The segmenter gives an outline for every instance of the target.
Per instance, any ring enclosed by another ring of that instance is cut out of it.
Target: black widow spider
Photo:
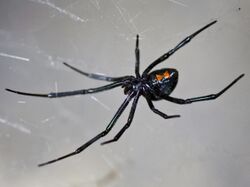
[[[52,98],[95,93],[107,90],[120,86],[124,88],[124,92],[127,96],[104,131],[101,132],[71,153],[65,155],[50,161],[37,165],[42,166],[50,164],[66,158],[80,153],[92,144],[109,133],[131,100],[133,99],[132,105],[127,122],[120,131],[116,134],[114,138],[110,140],[102,142],[101,145],[102,145],[117,141],[129,127],[133,119],[137,104],[140,96],[144,96],[151,110],[155,113],[166,119],[171,118],[180,117],[180,115],[168,115],[155,108],[152,101],[161,100],[165,100],[179,104],[187,104],[195,102],[215,99],[221,95],[240,79],[245,75],[243,73],[218,93],[186,99],[175,98],[170,96],[171,92],[175,89],[178,81],[178,72],[176,69],[164,68],[150,72],[154,67],[168,58],[172,55],[179,49],[188,43],[198,34],[218,21],[215,20],[187,37],[172,49],[154,61],[143,71],[141,76],[139,72],[140,61],[139,40],[139,34],[136,38],[135,57],[136,60],[135,65],[135,76],[108,77],[103,75],[88,73],[82,71],[66,63],[63,64],[75,71],[90,78],[112,82],[111,84],[95,88],[85,89],[72,91],[44,94],[29,93],[8,89],[6,89],[7,91],[22,95]]]

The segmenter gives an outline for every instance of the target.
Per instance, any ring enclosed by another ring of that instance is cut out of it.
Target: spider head
[[[165,95],[169,95],[175,88],[177,84],[178,80],[178,71],[175,69],[168,68],[165,68],[157,70],[151,72],[148,76],[148,81],[150,85],[154,90],[158,97]]]
[[[136,92],[142,90],[143,86],[142,86],[143,84],[142,79],[138,78],[140,79],[138,79],[134,77],[132,79],[125,83],[122,87],[123,89],[124,87],[124,94],[127,95],[131,92],[134,91],[132,92]]]

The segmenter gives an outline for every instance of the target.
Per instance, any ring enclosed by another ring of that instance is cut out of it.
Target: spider
[[[211,100],[215,99],[219,97],[240,79],[245,75],[243,73],[218,93],[185,99],[177,98],[170,96],[170,95],[177,85],[178,79],[178,72],[176,69],[168,68],[164,68],[152,71],[151,71],[154,67],[167,59],[178,50],[187,44],[197,35],[201,32],[217,22],[217,20],[215,20],[188,36],[174,47],[174,48],[164,54],[154,61],[140,74],[139,70],[140,64],[139,35],[136,36],[135,57],[135,76],[128,76],[112,77],[91,73],[87,73],[76,68],[64,62],[63,64],[69,68],[83,75],[93,79],[101,80],[111,82],[111,83],[100,87],[62,92],[53,92],[46,94],[28,93],[10,89],[6,89],[7,91],[23,95],[50,98],[55,98],[78,95],[96,93],[112,89],[121,86],[124,90],[124,94],[127,96],[105,129],[88,141],[74,151],[65,155],[49,161],[40,164],[37,166],[44,166],[72,156],[80,153],[92,144],[109,133],[131,100],[133,100],[130,112],[126,123],[114,137],[115,138],[102,142],[101,145],[102,145],[117,141],[130,126],[133,119],[138,101],[142,95],[146,100],[150,109],[155,113],[166,119],[180,117],[180,115],[168,115],[162,112],[155,107],[152,101],[165,100],[178,104],[188,104],[196,102]]]

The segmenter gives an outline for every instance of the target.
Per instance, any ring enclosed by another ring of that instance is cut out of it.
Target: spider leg
[[[72,66],[65,62],[63,62],[64,65],[77,72],[81,74],[82,75],[86,76],[90,78],[100,80],[113,82],[116,81],[120,81],[126,79],[127,79],[132,76],[127,76],[115,77],[111,77],[103,75],[92,73],[88,73],[81,70],[77,68]]]
[[[127,120],[127,122],[120,131],[116,134],[114,138],[110,140],[102,142],[101,145],[102,145],[118,141],[119,139],[125,131],[129,128],[131,123],[133,119],[137,104],[140,96],[140,92],[137,92],[137,94],[134,99],[132,104],[129,116]]]
[[[187,37],[178,44],[172,49],[166,53],[164,54],[153,62],[144,70],[143,75],[144,76],[157,65],[165,60],[175,53],[177,50],[184,46],[188,43],[197,35],[201,32],[217,22],[216,20],[212,22],[203,27]]]
[[[121,115],[127,106],[130,101],[134,96],[134,92],[130,93],[119,108],[118,110],[108,125],[105,130],[98,134],[94,137],[78,148],[74,151],[70,153],[60,157],[47,162],[42,163],[38,165],[39,167],[47,165],[61,160],[80,153],[92,144],[101,138],[107,135],[113,127],[118,119]]]
[[[195,97],[187,99],[174,98],[174,97],[169,96],[165,96],[164,99],[174,103],[181,104],[189,104],[195,102],[210,100],[212,100],[218,98],[220,96],[232,86],[240,79],[245,75],[243,74],[242,74],[239,76],[234,80],[227,86],[219,92],[215,94],[205,95],[206,96]]]
[[[112,89],[113,88],[120,86],[121,86],[126,82],[125,80],[123,81],[115,82],[107,85],[95,88],[86,89],[70,91],[62,92],[52,92],[47,94],[33,93],[23,92],[15,90],[10,89],[6,89],[6,91],[12,92],[17,94],[29,96],[41,97],[52,98],[64,97],[69,96],[80,95],[94,93],[103,91]]]
[[[137,35],[136,37],[136,41],[135,56],[136,60],[135,67],[135,73],[137,78],[140,78],[139,67],[140,69],[140,57],[139,42],[139,35]]]
[[[146,96],[147,97],[145,97],[150,108],[153,112],[159,115],[165,119],[173,118],[180,117],[180,115],[168,115],[162,112],[155,108],[153,102],[152,103],[151,99]]]

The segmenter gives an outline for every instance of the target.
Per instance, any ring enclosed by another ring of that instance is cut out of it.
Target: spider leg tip
[[[172,118],[180,118],[182,116],[180,115],[173,115]]]
[[[10,90],[12,89],[5,88],[6,91],[11,92],[15,92],[13,93],[17,92],[14,90]]]
[[[105,145],[116,141],[112,139],[112,140],[105,141],[100,143],[100,145]]]
[[[215,20],[209,23],[208,25],[210,26],[218,22],[217,21],[215,18]]]
[[[50,162],[47,162],[39,164],[36,166],[41,167],[45,166],[52,163]]]
[[[45,165],[46,164],[39,164],[36,166],[41,167]]]
[[[107,144],[106,140],[105,142],[101,142],[100,145],[102,146],[106,144]]]
[[[237,81],[246,75],[243,73],[236,78]]]

